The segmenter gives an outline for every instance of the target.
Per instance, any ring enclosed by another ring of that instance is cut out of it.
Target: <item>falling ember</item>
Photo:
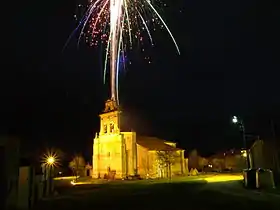
[[[153,39],[150,30],[151,26],[154,31],[156,23],[157,24],[166,29],[175,45],[178,52],[180,54],[178,46],[171,32],[161,16],[155,6],[155,1],[147,0],[90,0],[88,9],[87,9],[86,13],[73,33],[80,29],[79,44],[82,34],[90,35],[91,39],[87,37],[86,41],[91,43],[89,44],[93,46],[98,45],[99,42],[107,44],[104,68],[104,84],[105,82],[105,76],[107,72],[107,64],[109,59],[110,67],[110,77],[111,99],[119,103],[118,88],[119,63],[125,51],[132,48],[135,39],[140,42],[143,42],[143,36],[140,34],[144,31],[146,31],[150,40],[151,45],[153,45]],[[160,5],[160,2],[156,3]],[[166,5],[161,5],[162,7]]]

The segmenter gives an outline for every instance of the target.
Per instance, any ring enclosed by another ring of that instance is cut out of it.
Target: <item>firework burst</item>
[[[161,28],[165,28],[169,34],[179,54],[180,52],[177,44],[172,34],[167,25],[157,10],[155,4],[160,8],[164,5],[159,2],[148,0],[94,0],[90,1],[86,12],[74,33],[80,28],[80,33],[78,43],[83,35],[86,35],[86,40],[90,45],[95,46],[99,44],[100,42],[106,45],[106,52],[104,68],[104,84],[106,76],[108,63],[110,63],[110,77],[111,99],[119,103],[118,85],[119,65],[120,60],[126,60],[119,57],[121,56],[125,56],[125,52],[133,47],[134,43],[143,42],[143,32],[145,31],[148,35],[151,45],[153,45],[153,38],[150,30],[154,30],[156,25],[160,25]]]

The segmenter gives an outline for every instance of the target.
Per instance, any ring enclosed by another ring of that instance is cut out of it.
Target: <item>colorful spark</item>
[[[79,43],[82,36],[86,34],[86,41],[92,45],[98,45],[100,42],[106,45],[106,51],[104,67],[104,84],[105,82],[108,68],[107,67],[109,60],[110,68],[110,79],[111,99],[119,103],[118,82],[120,67],[120,61],[125,60],[125,52],[133,47],[136,39],[139,42],[143,42],[143,37],[142,32],[145,31],[148,35],[151,45],[154,44],[150,28],[155,29],[155,26],[159,24],[163,28],[168,32],[179,54],[180,54],[179,48],[170,30],[158,11],[155,5],[158,5],[160,9],[162,6],[160,2],[149,0],[91,0],[87,10],[75,31],[78,29],[81,31],[78,42]]]

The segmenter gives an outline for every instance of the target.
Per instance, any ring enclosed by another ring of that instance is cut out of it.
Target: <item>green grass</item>
[[[170,180],[157,180],[123,181],[107,182],[104,184],[84,185],[67,188],[61,194],[58,198],[46,201],[37,206],[37,210],[62,209],[70,210],[75,209],[81,210],[102,209],[119,209],[123,210],[128,209],[141,209],[145,210],[166,209],[193,209],[200,210],[219,209],[224,208],[228,210],[245,208],[250,209],[279,209],[280,201],[270,200],[265,201],[256,199],[253,201],[245,196],[235,196],[223,193],[222,191],[212,190],[212,186],[218,189],[227,185],[221,185],[209,184],[197,177],[179,177],[181,178]]]

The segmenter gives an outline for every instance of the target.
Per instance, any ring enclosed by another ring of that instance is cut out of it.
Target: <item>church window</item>
[[[112,123],[110,123],[110,132],[113,132],[114,130],[114,124]]]
[[[105,123],[103,129],[104,129],[104,133],[107,133],[107,125]]]

